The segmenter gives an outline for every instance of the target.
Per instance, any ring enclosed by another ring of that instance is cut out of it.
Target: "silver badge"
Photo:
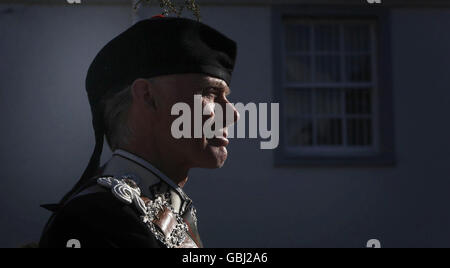
[[[141,215],[141,219],[160,242],[169,248],[175,248],[180,246],[186,239],[188,231],[188,227],[181,216],[174,211],[168,200],[170,200],[163,194],[158,194],[154,200],[149,200],[146,204],[141,197],[141,190],[136,185],[124,178],[120,180],[113,177],[102,177],[97,180],[97,183],[102,186],[111,189],[113,195],[121,201],[127,204],[134,204],[140,213]],[[165,234],[152,222],[167,208],[172,212],[176,219],[177,224],[166,238]]]

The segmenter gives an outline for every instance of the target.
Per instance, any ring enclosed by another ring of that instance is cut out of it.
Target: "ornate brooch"
[[[152,200],[141,196],[141,191],[134,181],[126,178],[118,179],[111,177],[102,177],[97,180],[97,183],[102,186],[111,189],[113,195],[118,199],[126,204],[134,204],[141,216],[141,219],[160,242],[169,248],[192,247],[197,247],[190,237],[188,235],[188,227],[181,216],[178,213],[174,212],[166,196],[162,194],[156,195],[156,199]]]

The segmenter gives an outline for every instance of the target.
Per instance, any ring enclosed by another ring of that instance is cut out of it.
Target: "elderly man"
[[[194,107],[194,95],[201,95],[203,107],[212,104],[234,111],[233,123],[240,116],[227,99],[237,48],[235,42],[205,24],[188,19],[155,17],[138,23],[109,42],[98,54],[89,68],[86,85],[92,112],[96,141],[94,153],[88,166],[81,179],[59,204],[44,206],[54,212],[44,230],[39,247],[145,247],[194,248],[203,246],[198,232],[196,213],[191,201],[182,189],[188,179],[188,173],[191,168],[221,168],[227,157],[227,126],[221,127],[222,134],[211,138],[175,139],[171,132],[171,126],[176,117],[170,112],[174,104],[182,102]],[[104,136],[114,153],[112,157],[103,167],[99,168]],[[204,122],[215,115],[211,113],[203,117]]]

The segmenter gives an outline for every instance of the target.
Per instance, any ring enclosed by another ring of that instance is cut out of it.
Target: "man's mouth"
[[[229,142],[230,141],[226,138],[222,137],[215,137],[211,139],[207,139],[209,145],[217,147],[225,146],[224,147],[228,146]]]

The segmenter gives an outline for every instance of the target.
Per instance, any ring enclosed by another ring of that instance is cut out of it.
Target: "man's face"
[[[232,123],[236,122],[239,118],[239,114],[231,103],[226,99],[231,90],[223,80],[199,74],[182,74],[159,77],[153,81],[158,92],[158,110],[157,129],[162,130],[155,134],[161,151],[169,153],[172,160],[182,163],[190,168],[217,168],[222,167],[227,158],[227,146],[229,142],[227,138],[228,132],[227,126],[220,130],[222,137],[215,137],[208,140],[203,133],[202,138],[194,138],[194,95],[201,95],[202,111],[205,106],[213,107],[219,104],[224,112],[224,123],[226,109],[233,111]],[[171,132],[172,122],[180,116],[171,116],[172,106],[179,102],[188,104],[191,111],[191,138],[187,138],[175,139]],[[202,128],[205,121],[215,116],[213,110],[209,116],[202,116]]]

